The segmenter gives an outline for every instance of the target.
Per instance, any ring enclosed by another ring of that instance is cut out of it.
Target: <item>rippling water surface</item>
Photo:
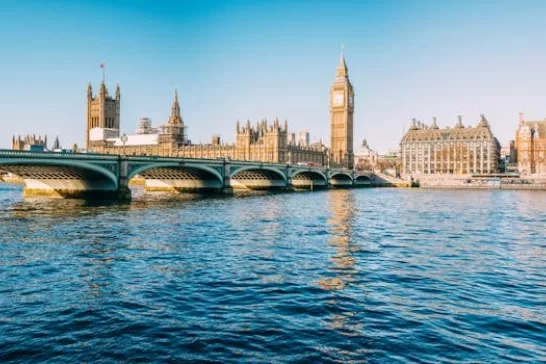
[[[284,362],[527,362],[546,362],[546,193],[537,191],[447,191],[396,189],[341,190],[229,198],[191,199],[137,196],[131,204],[92,204],[74,201],[22,200],[20,187],[0,183],[0,361],[103,362],[127,361]]]

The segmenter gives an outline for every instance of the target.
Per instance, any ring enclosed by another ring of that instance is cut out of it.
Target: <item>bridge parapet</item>
[[[46,152],[30,151],[10,150],[0,149],[0,158],[46,158],[77,159],[88,159],[95,160],[99,159],[104,160],[117,160],[121,157],[118,155],[114,155],[91,153],[58,152]]]

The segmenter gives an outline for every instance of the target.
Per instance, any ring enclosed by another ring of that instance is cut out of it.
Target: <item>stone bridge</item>
[[[352,170],[232,160],[222,158],[214,159],[175,158],[171,157],[110,155],[89,153],[67,153],[0,150],[0,168],[22,177],[25,183],[24,197],[42,196],[70,198],[82,198],[129,199],[131,194],[128,184],[131,179],[138,176],[144,179],[144,190],[149,191],[188,192],[213,192],[230,193],[236,190],[310,190],[330,188],[367,187],[372,186],[373,177],[372,173],[358,173]]]

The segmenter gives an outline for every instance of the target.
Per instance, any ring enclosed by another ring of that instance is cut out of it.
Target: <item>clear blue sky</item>
[[[517,123],[517,113],[523,111],[528,118],[539,119],[546,117],[546,1],[461,0],[457,1],[273,1],[149,1],[127,0],[62,1],[1,0],[0,5],[0,147],[10,147],[12,134],[48,134],[51,141],[58,134],[63,145],[83,144],[86,107],[86,86],[90,80],[96,92],[101,78],[100,63],[107,63],[107,86],[112,94],[119,81],[122,98],[121,124],[124,132],[133,132],[141,116],[150,116],[155,125],[168,120],[174,89],[178,88],[182,112],[192,140],[208,142],[212,133],[219,133],[226,142],[234,141],[236,120],[287,119],[292,130],[309,129],[313,140],[329,137],[328,95],[343,42],[352,82],[355,88],[355,145],[366,137],[373,148],[383,151],[396,147],[412,116],[427,122],[437,115],[440,126],[454,125],[458,113],[463,115],[465,124],[475,124],[482,112],[488,117],[494,132],[503,144],[513,138]]]

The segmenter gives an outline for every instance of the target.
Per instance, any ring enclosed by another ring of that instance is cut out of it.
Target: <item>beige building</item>
[[[221,157],[241,160],[286,163],[326,164],[327,152],[323,145],[316,145],[302,146],[288,143],[289,136],[287,120],[282,126],[277,119],[270,124],[264,119],[253,127],[248,119],[246,125],[242,126],[237,122],[235,144],[222,144],[219,135],[214,135],[210,144],[191,144],[186,135],[186,128],[180,112],[180,107],[176,91],[168,122],[157,129],[152,128],[150,119],[141,120],[137,134],[131,135],[120,135],[119,129],[95,127],[88,130],[89,140],[89,151],[101,153],[139,155],[155,155],[200,158],[217,158]]]
[[[230,159],[282,163],[318,165],[329,165],[333,167],[343,167],[352,169],[354,164],[353,137],[354,91],[348,76],[348,69],[342,52],[336,72],[336,78],[330,89],[331,138],[329,151],[321,142],[310,143],[309,133],[305,131],[299,134],[300,138],[297,142],[295,133],[289,133],[286,120],[281,126],[277,119],[270,123],[265,120],[260,121],[253,127],[248,119],[244,125],[237,122],[235,144],[222,144],[219,136],[213,136],[211,144],[193,145],[186,136],[186,127],[180,113],[178,98],[176,94],[172,106],[171,115],[168,122],[157,129],[153,128],[149,119],[141,120],[137,135],[120,135],[120,91],[117,85],[115,98],[111,98],[103,81],[98,95],[93,97],[90,84],[88,90],[86,141],[88,151],[103,153],[141,155],[155,155],[206,158],[226,157]]]
[[[87,94],[87,116],[86,139],[86,148],[89,149],[90,135],[90,130],[94,128],[115,129],[120,130],[120,89],[118,84],[116,87],[115,98],[110,97],[107,89],[103,80],[100,85],[99,94],[94,97],[93,96],[91,84],[88,85]]]
[[[402,174],[408,175],[413,174],[486,174],[497,173],[500,148],[498,140],[494,137],[489,124],[485,117],[481,115],[479,123],[474,127],[465,127],[462,123],[462,118],[458,116],[458,121],[453,128],[447,127],[440,130],[434,117],[431,127],[419,122],[414,119],[410,128],[403,138],[401,142]]]
[[[353,124],[354,102],[354,90],[348,76],[348,69],[342,52],[336,72],[336,78],[330,89],[330,113],[331,117],[330,146],[330,166],[335,167],[343,167],[352,169],[354,164],[353,147]]]
[[[516,147],[518,171],[522,174],[533,174],[546,175],[546,120],[532,121],[528,121],[524,120],[523,114],[520,113],[519,118],[519,127],[516,132],[515,149]]]

